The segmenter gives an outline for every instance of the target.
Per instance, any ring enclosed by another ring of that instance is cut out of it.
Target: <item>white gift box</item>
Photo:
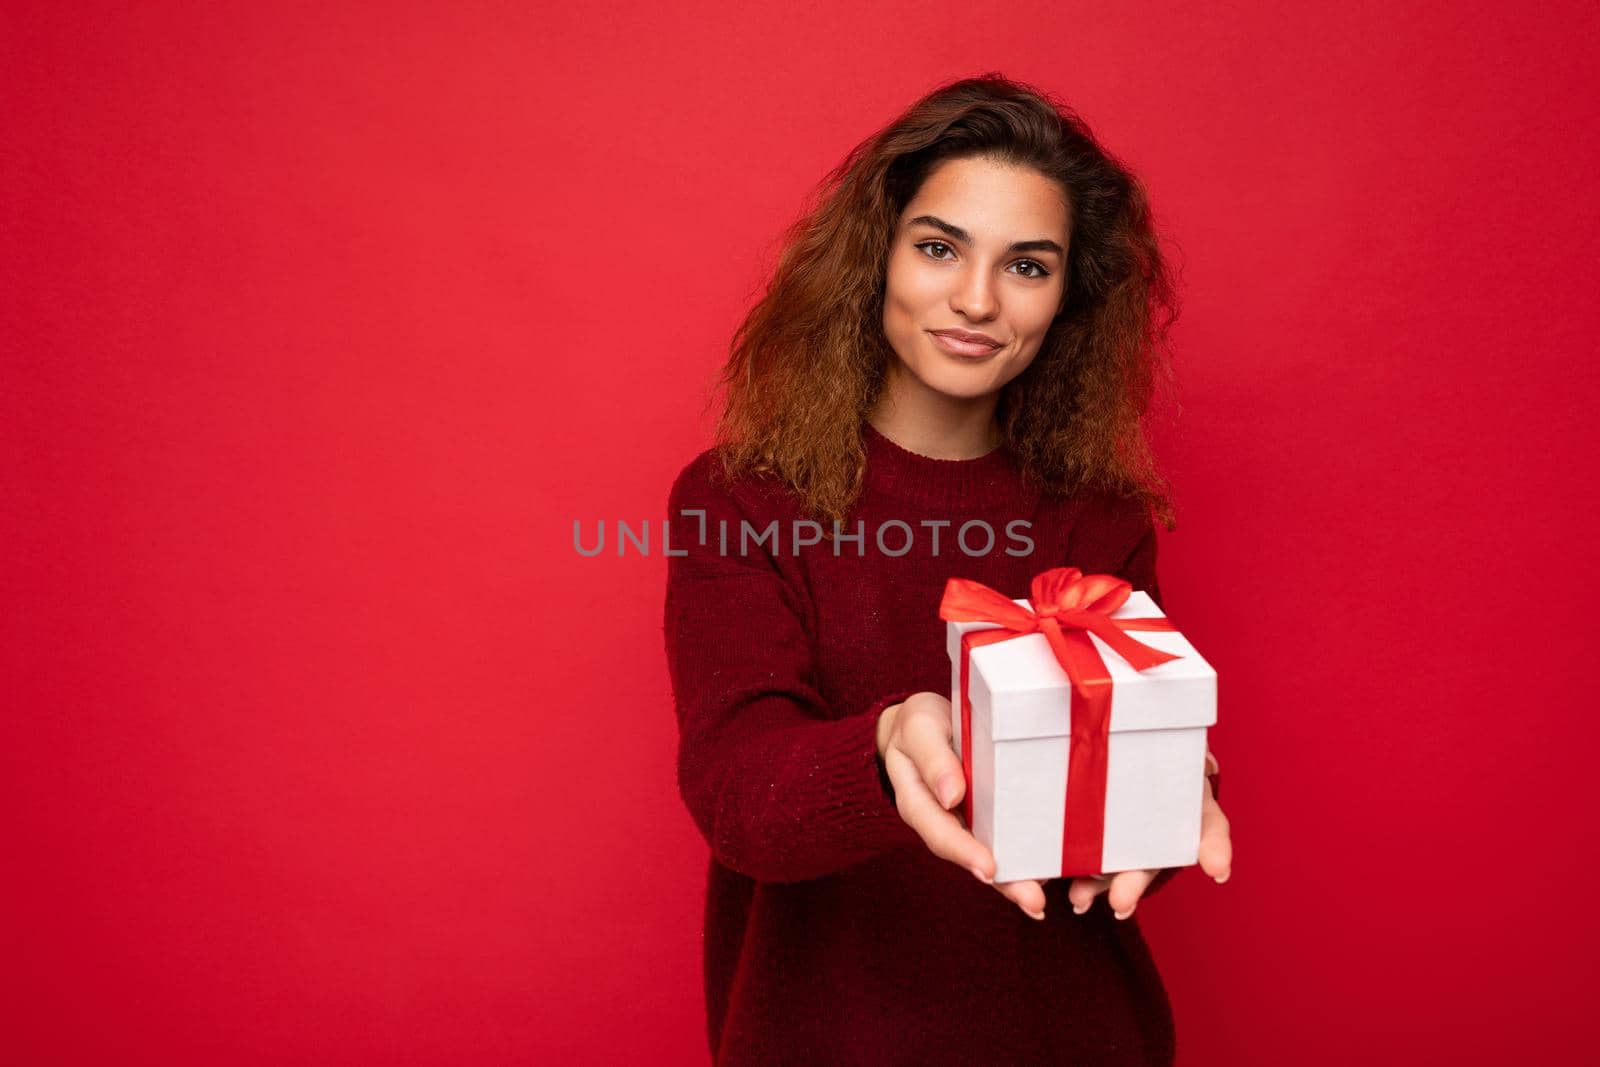
[[[1180,658],[1137,671],[1095,634],[1087,633],[1111,679],[1101,863],[1094,871],[1063,871],[1073,686],[1043,633],[1028,633],[970,649],[971,752],[968,791],[972,833],[995,855],[997,882],[1183,866],[1197,863],[1207,731],[1216,722],[1216,673],[1179,631],[1128,630],[1129,638]],[[963,758],[961,647],[964,632],[1002,628],[987,622],[947,622],[948,649],[952,664],[952,725],[956,750]],[[1165,618],[1148,593],[1134,590],[1111,619]],[[1013,601],[1031,609],[1028,599]]]

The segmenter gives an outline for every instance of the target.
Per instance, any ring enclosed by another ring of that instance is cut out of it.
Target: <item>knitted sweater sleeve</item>
[[[771,557],[759,548],[742,555],[737,549],[739,522],[747,519],[758,533],[765,525],[750,518],[728,490],[712,483],[704,454],[677,478],[668,500],[672,542],[665,602],[665,643],[679,729],[678,784],[684,802],[719,864],[763,882],[790,882],[825,876],[898,846],[918,843],[882,784],[875,736],[879,713],[908,693],[885,693],[865,708],[829,709],[816,687],[811,640],[794,596]],[[718,531],[723,520],[731,531],[727,552],[720,549]]]

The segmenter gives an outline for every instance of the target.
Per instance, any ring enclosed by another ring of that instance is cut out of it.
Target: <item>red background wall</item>
[[[705,849],[674,791],[675,734],[661,646],[662,557],[576,555],[572,521],[661,520],[670,479],[709,439],[703,389],[809,186],[848,149],[941,79],[995,68],[1066,94],[1141,174],[1185,264],[1186,311],[1176,334],[1185,412],[1158,440],[1179,490],[1180,525],[1160,549],[1169,608],[1221,672],[1223,704],[1215,736],[1239,858],[1226,887],[1188,876],[1140,912],[1175,999],[1184,1065],[1581,1058],[1595,931],[1592,670],[1595,348],[1596,8],[1591,4],[1244,4],[1212,17],[1187,4],[1087,6],[1028,3],[973,18],[969,5],[781,6],[756,12],[692,5],[8,5],[0,20],[5,105],[0,322],[4,359],[4,728],[6,1059],[24,1063],[455,1063],[704,1061],[698,943]]]

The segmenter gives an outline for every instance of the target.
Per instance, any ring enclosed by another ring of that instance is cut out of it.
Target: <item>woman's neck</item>
[[[1000,446],[1004,440],[996,419],[998,394],[969,398],[956,398],[930,391],[919,382],[909,386],[892,373],[879,400],[866,419],[886,438],[910,452],[937,459],[965,460],[984,456]]]

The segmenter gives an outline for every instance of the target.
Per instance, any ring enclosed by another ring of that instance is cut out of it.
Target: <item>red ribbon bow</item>
[[[1180,657],[1138,642],[1123,631],[1174,631],[1166,618],[1111,619],[1132,593],[1131,583],[1108,574],[1083,575],[1076,567],[1056,567],[1036,575],[1031,582],[1030,610],[977,581],[949,578],[939,609],[939,617],[947,621],[998,623],[999,629],[970,630],[962,634],[960,657],[961,751],[967,786],[962,809],[969,829],[972,825],[972,754],[970,685],[970,649],[1035,633],[1043,633],[1055,657],[1071,681],[1070,738],[1061,876],[1101,873],[1112,679],[1088,634],[1094,633],[1138,672]]]

